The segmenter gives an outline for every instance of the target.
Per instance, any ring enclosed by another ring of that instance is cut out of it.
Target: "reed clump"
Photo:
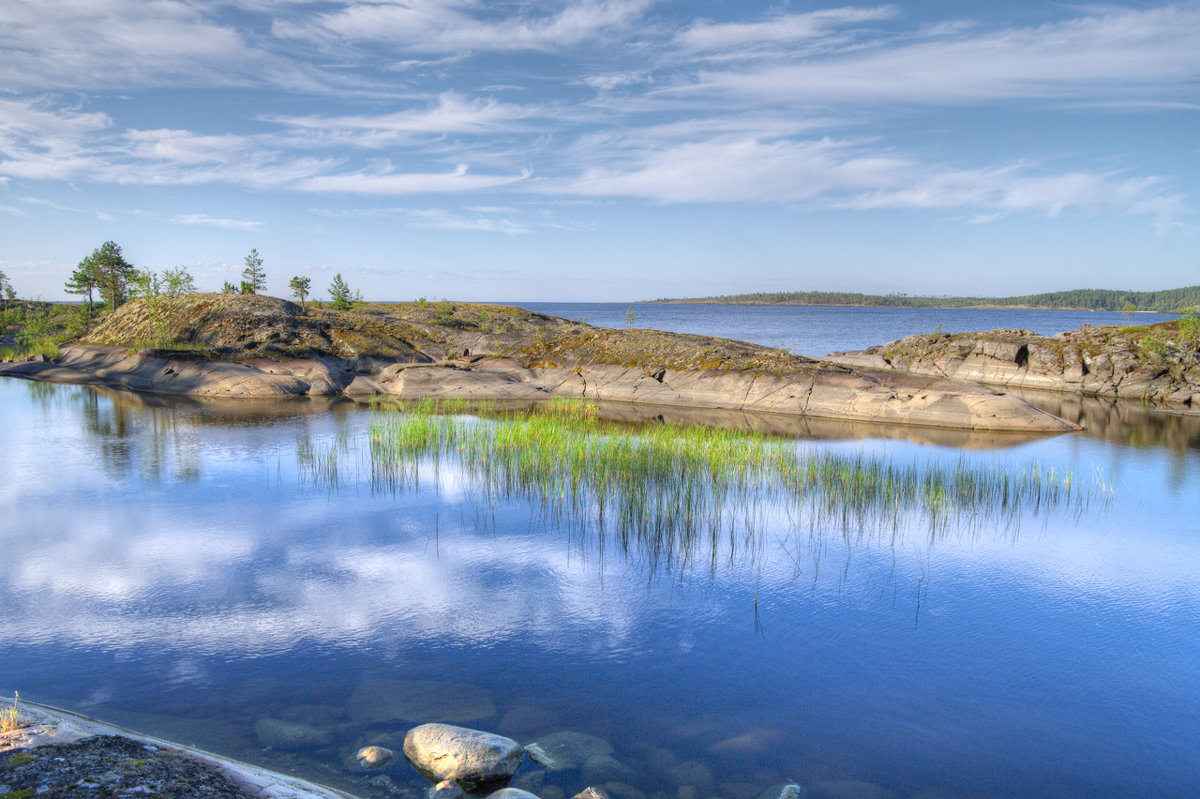
[[[701,537],[713,543],[736,530],[751,534],[766,508],[783,507],[793,519],[815,525],[835,524],[860,530],[895,528],[917,519],[936,532],[952,524],[970,527],[991,523],[1010,526],[1024,515],[1052,510],[1082,513],[1095,498],[1108,496],[1103,486],[1081,487],[1069,474],[1031,464],[1022,470],[960,462],[952,464],[900,464],[872,456],[805,451],[800,443],[741,430],[667,424],[633,427],[602,420],[597,405],[584,401],[553,401],[529,413],[504,412],[493,407],[428,400],[391,410],[377,406],[368,431],[371,480],[375,488],[392,491],[418,486],[422,471],[452,462],[465,476],[483,504],[522,498],[535,504],[550,523],[617,534],[624,545],[638,541],[663,554],[688,551]]]

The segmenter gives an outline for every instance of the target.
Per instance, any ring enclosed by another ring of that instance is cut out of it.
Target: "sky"
[[[5,0],[0,5],[0,266],[20,296],[56,300],[75,265],[109,239],[140,269],[188,268],[202,291],[237,282],[251,248],[262,256],[270,295],[288,296],[291,276],[308,276],[319,299],[337,272],[369,300],[619,301],[760,291],[821,290],[944,295],[1008,296],[1076,288],[1165,289],[1200,283],[1200,2],[1085,4],[1037,2],[965,3],[942,0],[861,5],[659,0]]]

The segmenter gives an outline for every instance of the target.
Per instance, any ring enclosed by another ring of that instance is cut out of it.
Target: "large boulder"
[[[405,738],[403,748],[406,757],[423,776],[435,783],[451,779],[468,791],[477,791],[482,787],[503,785],[510,779],[522,762],[524,750],[516,741],[496,734],[445,724],[432,723],[421,725],[410,730]]]

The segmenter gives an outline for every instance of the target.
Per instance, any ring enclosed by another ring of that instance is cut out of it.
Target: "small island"
[[[596,327],[508,306],[422,301],[395,304],[349,303],[350,308],[317,307],[252,293],[192,293],[143,297],[126,302],[83,336],[50,352],[0,366],[0,375],[73,383],[92,383],[144,392],[195,396],[254,398],[339,395],[521,400],[580,397],[601,401],[769,412],[820,418],[974,430],[1061,433],[1078,428],[1011,395],[975,385],[922,376],[872,374],[758,345],[716,338],[639,329],[619,330]]]

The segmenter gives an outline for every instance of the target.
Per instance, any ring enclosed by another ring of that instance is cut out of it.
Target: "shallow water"
[[[618,777],[650,796],[750,799],[770,784],[797,779],[817,797],[874,785],[898,795],[1072,797],[1189,796],[1200,781],[1200,644],[1194,634],[1200,614],[1200,452],[1186,431],[1176,445],[1082,434],[965,449],[936,441],[874,437],[879,429],[845,426],[795,444],[806,451],[862,452],[898,463],[967,460],[985,465],[1069,467],[1082,483],[1100,476],[1117,494],[1080,515],[1049,513],[976,529],[961,526],[933,536],[919,522],[894,531],[815,526],[766,509],[758,532],[698,548],[666,564],[635,545],[550,524],[526,501],[482,507],[453,463],[424,474],[420,488],[394,493],[372,484],[364,434],[371,412],[348,402],[210,403],[165,400],[0,379],[0,552],[0,688],[374,796],[411,795],[424,785],[402,758],[366,775],[343,761],[366,741],[398,746],[412,721],[372,722],[367,708],[404,700],[413,680],[467,684],[484,699],[447,701],[479,727],[507,732],[522,740],[565,727],[602,736],[628,771]],[[296,752],[264,747],[253,727],[263,717],[305,721],[330,732],[331,745]],[[599,777],[578,770],[541,775],[528,761],[518,776],[546,799],[571,795]],[[298,451],[340,451],[336,484],[309,479]]]

